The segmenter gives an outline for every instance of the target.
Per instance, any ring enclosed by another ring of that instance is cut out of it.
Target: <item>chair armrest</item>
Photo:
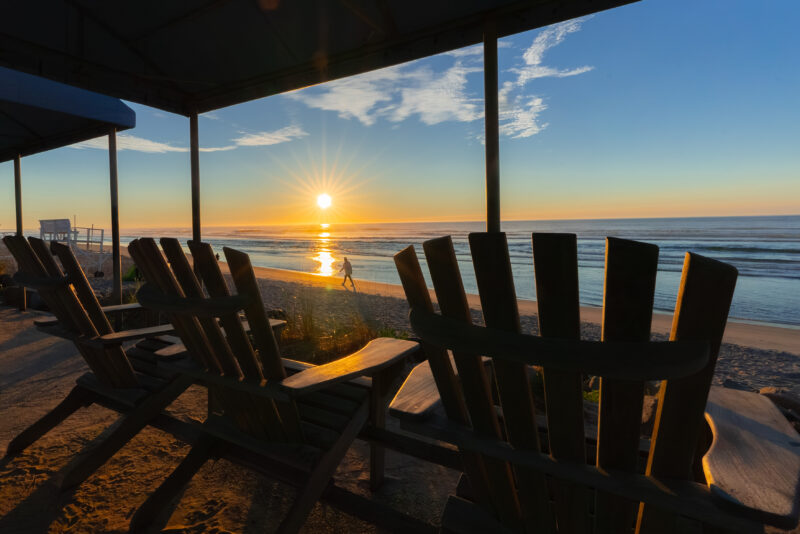
[[[102,306],[101,308],[104,313],[109,314],[107,313],[123,312],[142,308],[141,304],[134,302],[136,303]]]
[[[427,360],[415,366],[405,380],[389,406],[389,414],[401,420],[410,420],[423,421],[438,411],[441,404],[441,399],[428,361]]]
[[[707,402],[705,416],[713,435],[712,445],[703,458],[703,468],[710,491],[720,502],[757,520],[784,529],[794,529],[800,516],[800,436],[777,408],[768,398],[755,393],[712,386]]]
[[[49,316],[40,319],[36,319],[33,321],[35,326],[41,328],[47,328],[55,326],[59,324],[59,320],[53,316]]]
[[[371,376],[407,357],[419,348],[418,343],[410,341],[390,338],[379,338],[369,342],[364,348],[355,353],[330,363],[306,369],[283,380],[281,384],[289,393],[296,396],[310,393],[336,383],[344,382],[360,376]]]
[[[117,345],[123,342],[133,340],[145,338],[156,337],[169,334],[174,333],[174,327],[170,324],[151,327],[115,332],[97,337],[92,341],[96,341],[103,345]]]
[[[441,412],[441,398],[428,361],[426,360],[414,367],[396,394],[389,407],[389,414],[401,420],[413,420],[422,421],[434,414]],[[491,359],[483,356],[482,361],[485,367],[491,366]],[[450,358],[456,377],[458,373],[451,354]]]

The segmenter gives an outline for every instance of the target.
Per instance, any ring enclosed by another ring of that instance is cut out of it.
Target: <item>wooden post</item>
[[[14,159],[15,198],[16,220],[16,234],[21,236],[23,234],[22,215],[21,177],[21,166],[20,157],[18,154]]]
[[[116,136],[116,129],[112,127],[108,134],[109,144],[109,168],[111,213],[113,280],[112,304],[122,304],[122,292],[119,219],[118,190],[117,149]],[[118,327],[120,326],[120,317],[118,314],[116,322]]]
[[[499,128],[497,39],[494,21],[490,21],[485,24],[484,35],[484,80],[485,102],[485,133],[487,232],[500,232],[500,194],[499,161]]]
[[[201,240],[200,215],[200,188],[199,165],[199,146],[198,123],[198,117],[197,113],[193,113],[190,117],[190,138],[191,184],[192,206],[192,237],[194,242],[199,244]]]
[[[21,179],[21,166],[20,157],[18,154],[14,159],[15,200],[16,220],[16,233],[19,237],[23,235],[22,212]],[[19,304],[20,311],[25,311],[27,306],[26,299],[26,290],[24,286],[20,286],[21,292]]]

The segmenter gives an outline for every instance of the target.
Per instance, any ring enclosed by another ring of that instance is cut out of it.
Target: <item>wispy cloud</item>
[[[542,64],[547,51],[563,42],[568,35],[579,31],[584,19],[575,19],[550,26],[539,32],[522,56],[523,64],[514,66],[507,71],[516,74],[516,79],[504,82],[498,93],[500,121],[500,134],[513,138],[525,138],[537,134],[549,125],[539,122],[539,115],[546,110],[547,106],[541,97],[529,94],[524,91],[526,85],[533,80],[548,77],[564,78],[581,74],[593,70],[592,66],[583,66],[571,69],[559,69]]]
[[[290,141],[308,136],[309,134],[297,125],[291,125],[271,132],[265,131],[245,134],[232,140],[238,146],[266,146],[278,144]]]
[[[427,126],[448,121],[471,122],[483,118],[483,102],[479,95],[469,91],[468,80],[482,72],[483,50],[482,44],[448,52],[442,56],[452,58],[452,64],[441,70],[434,70],[429,63],[391,67],[291,93],[286,96],[313,108],[336,112],[340,118],[357,120],[368,127],[382,119],[397,123],[416,117]],[[579,31],[583,18],[547,27],[538,33],[532,43],[506,72],[512,75],[512,79],[504,82],[499,92],[501,134],[513,138],[522,138],[535,135],[548,126],[538,118],[548,108],[543,98],[526,91],[526,86],[533,80],[546,77],[562,78],[581,74],[593,70],[591,66],[561,69],[543,64],[546,52],[564,41],[567,35]],[[510,41],[501,41],[497,44],[502,48],[512,47]]]
[[[243,146],[264,146],[277,144],[304,137],[308,135],[300,126],[292,125],[270,132],[261,132],[253,134],[246,134],[232,140],[233,144],[213,147],[200,147],[200,152],[219,152],[233,150]],[[129,134],[118,134],[117,139],[117,147],[118,151],[126,150],[147,153],[189,152],[189,148],[151,140]],[[104,136],[71,145],[70,148],[81,149],[95,149],[108,150],[108,138]]]
[[[200,147],[199,150],[201,152],[213,152],[228,151],[236,149],[238,145],[225,145],[227,146],[213,147]]]
[[[418,115],[420,122],[431,125],[447,121],[470,122],[483,117],[482,100],[469,95],[466,90],[468,74],[481,71],[480,67],[467,67],[457,60],[455,65],[441,73],[436,73],[428,69],[420,69],[415,72],[416,84],[400,89],[401,101],[396,107],[385,108],[391,121],[400,122],[413,115]]]
[[[117,147],[118,151],[128,150],[149,153],[187,152],[189,148],[175,146],[168,143],[154,141],[128,134],[119,134],[117,137]],[[108,148],[108,139],[104,136],[71,145],[72,148],[81,149],[89,148],[107,150]]]
[[[403,66],[391,67],[332,82],[323,86],[286,95],[313,108],[337,112],[341,118],[358,120],[366,126],[372,126],[380,117],[397,123],[416,115],[423,123],[431,125],[446,121],[473,121],[483,116],[479,99],[467,93],[467,76],[471,73],[480,72],[480,67],[475,65],[467,66],[465,61],[456,58],[455,64],[444,71],[436,72],[428,67],[411,67]]]
[[[322,88],[313,88],[309,90],[297,91],[287,94],[289,98],[302,102],[313,108],[337,112],[340,118],[350,119],[354,118],[368,126],[374,124],[378,116],[382,113],[378,105],[393,100],[402,84],[407,82],[412,76],[404,72],[403,67],[391,67],[347,78],[328,83]]]
[[[585,19],[576,19],[550,26],[542,30],[522,55],[524,65],[512,67],[509,71],[517,75],[516,80],[505,82],[501,91],[509,91],[515,87],[524,87],[529,81],[546,77],[554,77],[561,78],[578,75],[593,70],[592,66],[583,66],[571,69],[559,69],[541,64],[547,51],[563,42],[567,35],[579,31],[582,23]]]

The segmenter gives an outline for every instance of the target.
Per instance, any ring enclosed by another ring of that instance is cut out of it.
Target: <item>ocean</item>
[[[518,298],[532,300],[536,298],[532,260],[531,231],[576,233],[578,241],[580,299],[582,304],[598,306],[602,304],[605,237],[610,236],[655,243],[660,248],[655,307],[658,311],[671,312],[674,308],[685,252],[689,251],[732,264],[740,271],[730,316],[734,319],[800,327],[800,216],[764,216],[757,217],[671,218],[533,221],[507,221],[501,227],[507,235]],[[224,228],[210,227],[203,229],[203,238],[221,253],[223,245],[247,251],[255,265],[327,275],[336,275],[345,256],[352,262],[355,280],[400,284],[392,256],[408,245],[414,245],[424,267],[422,241],[445,235],[452,235],[466,290],[475,293],[477,289],[469,257],[468,233],[485,229],[483,222],[437,222],[433,223],[377,223]],[[139,235],[189,237],[188,229],[149,229],[123,236],[123,243]]]

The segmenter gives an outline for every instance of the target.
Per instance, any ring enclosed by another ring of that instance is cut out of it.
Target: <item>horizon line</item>
[[[587,221],[639,220],[682,219],[710,219],[743,218],[788,217],[799,217],[800,213],[773,213],[769,214],[745,215],[678,216],[646,217],[612,217],[590,218],[532,219],[525,218],[519,219],[503,219],[500,223],[523,222]],[[322,224],[339,225],[399,224],[453,223],[485,223],[485,219],[443,219],[439,220],[416,220],[394,221],[367,221],[326,223],[314,222],[272,223],[240,224],[201,225],[202,228],[262,227],[269,226],[281,226],[285,227],[300,226],[317,226]],[[182,226],[164,225],[157,225],[153,226],[131,226],[123,229],[153,229],[157,228],[186,229],[191,229],[191,225]]]

